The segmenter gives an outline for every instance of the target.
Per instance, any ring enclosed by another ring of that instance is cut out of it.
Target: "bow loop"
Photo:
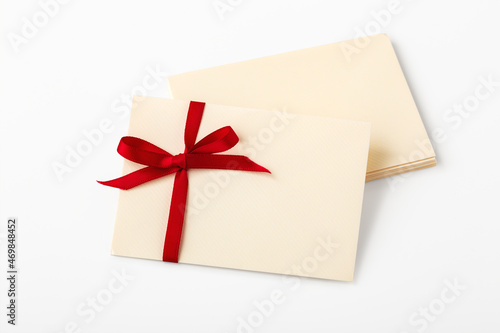
[[[189,152],[198,154],[205,153],[217,153],[226,151],[233,147],[238,143],[239,139],[237,135],[234,131],[230,126],[225,126],[211,133],[202,139],[197,143],[193,147]]]
[[[153,144],[140,138],[129,136],[125,136],[120,141],[117,150],[121,156],[131,161],[141,164],[156,167],[167,167],[169,166],[167,162],[172,155],[164,150]]]

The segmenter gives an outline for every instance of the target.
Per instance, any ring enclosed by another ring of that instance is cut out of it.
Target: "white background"
[[[7,279],[0,279],[1,332],[236,332],[242,320],[256,327],[240,327],[241,332],[490,332],[500,331],[500,232],[499,155],[500,89],[499,85],[470,112],[452,120],[445,118],[452,106],[475,100],[474,93],[482,77],[500,81],[499,0],[456,1],[402,0],[389,19],[386,14],[381,30],[390,36],[429,134],[440,128],[447,136],[434,144],[439,166],[398,177],[371,182],[366,185],[355,281],[350,283],[302,278],[297,288],[276,275],[113,257],[109,252],[118,191],[98,185],[95,181],[120,173],[122,161],[115,151],[119,138],[126,133],[128,119],[112,111],[127,104],[120,99],[139,92],[149,69],[161,71],[158,81],[150,80],[146,95],[167,97],[167,75],[354,38],[358,29],[378,31],[374,13],[386,13],[391,1],[316,1],[222,0],[233,8],[219,16],[212,0],[186,1],[67,1],[44,25],[41,4],[37,0],[1,1],[1,102],[0,106],[1,188],[0,266],[2,278],[6,271],[6,221],[9,216],[19,217],[19,271],[18,326],[6,325]],[[95,129],[103,119],[109,119],[114,127],[60,182],[52,168],[55,162],[64,163],[68,147],[73,149],[85,139],[83,132]],[[267,302],[274,290],[282,290],[286,298],[267,316],[261,315],[254,302]],[[16,46],[10,40],[22,38],[23,26],[36,17],[39,28]],[[109,303],[94,311],[86,303],[97,296]],[[121,286],[113,277],[123,270],[134,279]],[[456,282],[466,289],[454,293],[447,286]],[[428,319],[418,313],[430,307]]]

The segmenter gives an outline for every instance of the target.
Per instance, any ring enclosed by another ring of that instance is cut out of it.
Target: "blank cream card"
[[[201,100],[211,103],[255,108],[283,110],[294,113],[325,116],[368,122],[372,123],[370,148],[366,179],[368,181],[436,165],[435,154],[390,41],[384,33],[373,36],[296,51],[192,72],[173,76],[168,79],[173,98],[188,100]]]
[[[197,140],[220,127],[231,126],[239,137],[239,143],[225,153],[243,155],[270,170],[272,174],[228,170],[188,169],[189,188],[179,261],[183,263],[339,280],[351,281],[353,277],[370,137],[370,124],[365,122],[236,107],[206,104]],[[111,254],[148,259],[161,260],[174,179],[174,175],[168,175],[120,193]],[[173,154],[181,153],[184,148],[183,136],[189,102],[169,99],[136,97],[133,104],[128,134],[148,141]],[[123,174],[127,174],[144,166],[125,160]]]

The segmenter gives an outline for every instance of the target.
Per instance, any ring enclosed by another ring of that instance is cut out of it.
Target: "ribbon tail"
[[[268,169],[254,162],[245,156],[239,155],[228,155],[206,154],[188,154],[187,157],[187,163],[190,169],[196,169],[217,169],[238,170],[260,172],[264,172],[271,173]]]
[[[187,198],[188,182],[187,172],[185,169],[181,169],[176,173],[174,183],[170,208],[163,252],[163,261],[177,263],[183,227],[185,212]]]
[[[151,180],[156,179],[175,172],[179,169],[178,167],[170,168],[166,168],[146,167],[126,175],[112,180],[106,181],[96,181],[100,184],[125,190],[135,187]]]

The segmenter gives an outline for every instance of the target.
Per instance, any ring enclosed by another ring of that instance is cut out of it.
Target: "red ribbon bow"
[[[185,150],[183,154],[173,155],[151,143],[136,137],[126,136],[121,139],[117,149],[118,153],[128,160],[145,165],[146,167],[116,179],[99,183],[104,185],[126,190],[155,179],[174,173],[175,177],[163,252],[163,261],[177,262],[184,219],[188,185],[187,169],[224,169],[263,172],[271,172],[265,168],[255,163],[245,156],[214,154],[225,151],[235,146],[239,140],[238,136],[230,126],[223,127],[211,133],[195,144],[204,109],[205,103],[192,101],[189,106],[186,123],[184,139],[185,143]]]

